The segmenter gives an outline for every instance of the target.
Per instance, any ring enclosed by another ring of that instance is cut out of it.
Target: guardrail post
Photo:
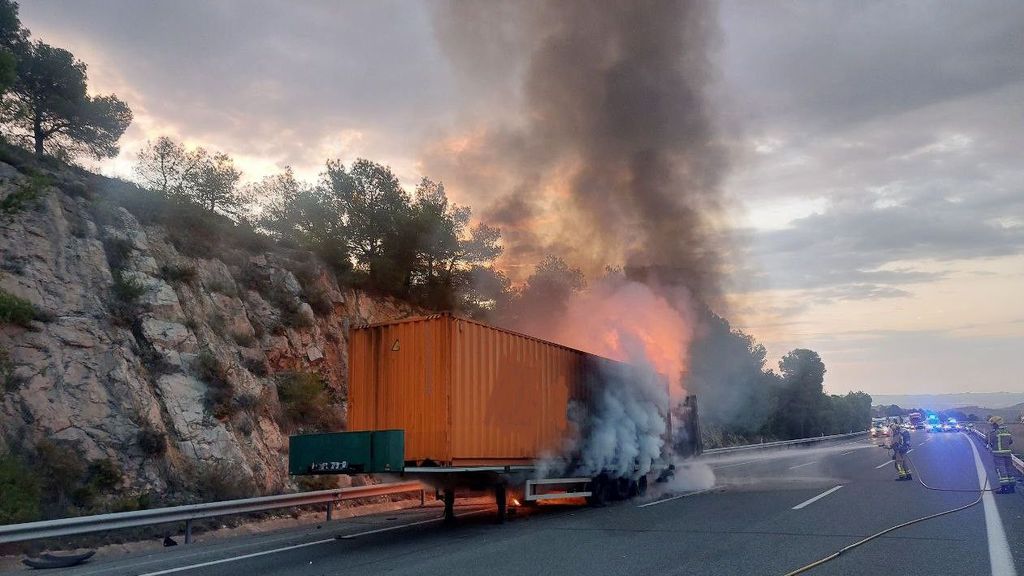
[[[332,520],[332,514],[334,506],[334,502],[332,501],[333,502],[328,502],[326,505],[326,521],[329,522]]]
[[[188,519],[185,523],[185,544],[192,544],[192,520]]]

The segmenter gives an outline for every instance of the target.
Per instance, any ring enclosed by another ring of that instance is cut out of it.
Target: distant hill
[[[975,406],[968,406],[956,408],[967,414],[976,414],[983,420],[992,415],[1001,416],[1006,422],[1017,422],[1022,411],[1024,411],[1024,404],[1018,404],[1004,408],[991,408]]]
[[[1024,403],[1024,392],[997,392],[993,393],[962,393],[927,395],[896,395],[872,394],[873,405],[889,405],[894,404],[904,408],[921,408],[935,410],[944,410],[953,408],[972,407],[980,410],[989,409],[1005,409]]]

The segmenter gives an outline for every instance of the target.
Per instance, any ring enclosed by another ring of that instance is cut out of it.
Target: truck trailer
[[[500,521],[505,518],[508,489],[519,491],[527,503],[550,499],[583,497],[594,504],[644,493],[650,478],[663,479],[672,473],[672,448],[691,456],[701,452],[696,397],[689,397],[676,408],[677,432],[672,434],[672,411],[666,404],[657,416],[664,419],[663,447],[656,459],[612,470],[588,470],[585,476],[579,447],[608,386],[648,386],[652,383],[636,381],[654,373],[548,341],[447,313],[352,328],[349,335],[347,432],[296,435],[290,438],[289,473],[293,475],[330,474],[389,474],[422,481],[443,493],[446,519],[453,519],[455,489],[494,490]],[[655,385],[664,386],[664,399],[668,401],[667,381],[663,378]]]

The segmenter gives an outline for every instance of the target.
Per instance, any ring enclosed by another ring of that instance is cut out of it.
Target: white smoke
[[[667,432],[667,419],[670,403],[667,382],[648,365],[642,343],[628,333],[619,333],[619,342],[629,359],[627,364],[598,361],[589,383],[591,395],[588,411],[580,411],[585,418],[580,424],[579,451],[575,474],[592,476],[605,472],[614,477],[638,478],[648,473],[662,456]]]

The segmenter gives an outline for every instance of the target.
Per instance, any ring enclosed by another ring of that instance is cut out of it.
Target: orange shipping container
[[[571,399],[585,400],[584,372],[593,360],[605,360],[571,348],[446,314],[441,314],[352,329],[350,336],[348,429],[353,431],[396,429],[405,430],[405,460],[411,465],[478,466],[529,464],[549,452],[558,452],[569,429],[568,409]]]

